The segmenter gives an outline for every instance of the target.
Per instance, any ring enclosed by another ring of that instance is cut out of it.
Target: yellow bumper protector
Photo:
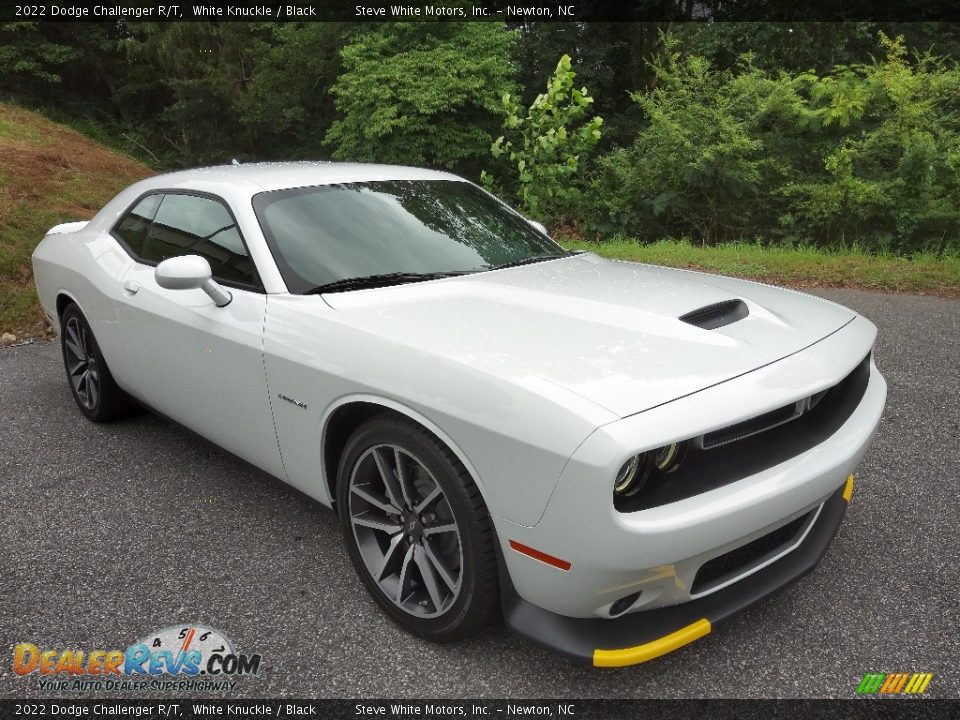
[[[710,633],[712,624],[706,619],[701,619],[663,637],[638,646],[614,650],[595,649],[593,655],[593,666],[598,667],[620,667],[643,663],[671,652]]]
[[[854,487],[854,475],[850,474],[847,479],[842,496],[845,501],[849,502],[851,499]]]

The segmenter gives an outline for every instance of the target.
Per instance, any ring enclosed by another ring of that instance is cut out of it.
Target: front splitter
[[[842,520],[852,492],[852,475],[824,504],[818,518],[801,544],[786,556],[749,576],[709,595],[678,605],[631,613],[615,619],[566,617],[543,609],[520,598],[501,561],[501,595],[504,619],[508,627],[516,634],[562,654],[575,661],[600,667],[618,667],[637,664],[662,656],[710,633],[713,626],[744,611],[757,602],[791,584],[813,570],[826,552]]]

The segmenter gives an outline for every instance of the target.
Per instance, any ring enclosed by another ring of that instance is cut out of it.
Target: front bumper
[[[874,344],[875,327],[860,317],[840,331],[804,351],[729,382],[600,428],[570,458],[537,525],[523,526],[494,515],[505,567],[519,596],[526,602],[564,617],[609,620],[619,615],[614,606],[632,593],[641,592],[627,613],[645,613],[714,596],[723,586],[704,582],[701,572],[708,563],[806,517],[822,506],[855,469],[868,449],[878,425],[886,399],[886,384],[871,359],[865,387],[858,403],[831,434],[805,450],[735,481],[674,502],[632,512],[619,512],[613,507],[611,483],[620,465],[639,441],[655,447],[715,429],[830,387],[847,377]],[[529,547],[563,560],[563,569],[530,557],[516,546]],[[758,568],[752,563],[727,582],[740,582]]]
[[[826,551],[839,526],[852,493],[853,475],[823,503],[802,542],[793,551],[749,576],[706,596],[681,604],[626,615],[613,619],[567,617],[543,609],[520,598],[507,572],[501,568],[503,614],[508,627],[517,634],[578,661],[600,667],[616,667],[638,664],[670,652],[709,633],[714,625],[743,611],[761,599],[785,587],[813,570]]]

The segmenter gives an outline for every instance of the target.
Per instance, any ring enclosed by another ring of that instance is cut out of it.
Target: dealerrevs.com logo
[[[261,668],[261,654],[240,654],[224,634],[212,628],[187,624],[167,627],[146,636],[124,650],[110,649],[42,648],[30,642],[20,642],[14,647],[13,670],[20,677],[37,677],[39,689],[49,691],[109,691],[125,692],[142,690],[157,691],[231,691],[239,677],[257,676]]]

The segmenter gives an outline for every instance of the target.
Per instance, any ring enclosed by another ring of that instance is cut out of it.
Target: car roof
[[[294,162],[270,162],[202,167],[153,176],[139,186],[143,189],[158,188],[174,186],[182,187],[192,182],[199,182],[208,187],[215,185],[228,185],[234,187],[243,184],[253,184],[252,193],[318,185],[387,180],[461,180],[456,176],[444,172],[411,167],[366,163],[350,163],[311,161]]]

